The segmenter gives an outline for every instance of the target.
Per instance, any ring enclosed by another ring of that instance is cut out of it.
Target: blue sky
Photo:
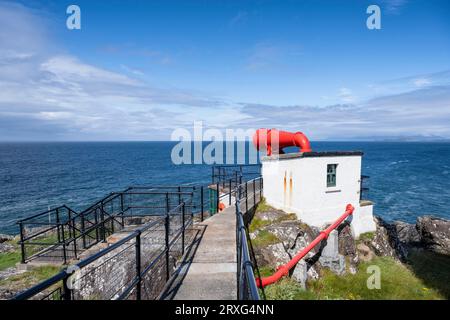
[[[222,129],[270,127],[303,131],[314,140],[349,140],[366,138],[419,136],[450,138],[450,4],[446,1],[397,0],[349,1],[112,1],[0,1],[0,140],[167,140],[175,128],[191,128],[194,121],[203,121],[204,126]],[[75,3],[81,8],[82,30],[66,29],[66,7]],[[382,30],[370,30],[366,28],[367,6],[375,3],[381,7]]]

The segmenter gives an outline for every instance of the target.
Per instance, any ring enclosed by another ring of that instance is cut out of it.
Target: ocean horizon
[[[208,164],[194,164],[174,165],[171,160],[171,150],[178,142],[164,141],[78,141],[22,142],[0,142],[0,233],[16,234],[18,230],[16,220],[65,204],[78,212],[111,192],[121,190],[131,185],[176,185],[180,184],[205,185],[211,181],[211,170]],[[450,142],[423,142],[333,141],[312,141],[313,151],[364,151],[362,173],[369,176],[366,186],[370,189],[363,197],[374,202],[374,213],[389,221],[399,220],[414,223],[417,217],[427,214],[450,219],[450,212],[446,205],[450,195]],[[253,147],[246,142],[246,148]],[[204,142],[203,147],[210,143]]]

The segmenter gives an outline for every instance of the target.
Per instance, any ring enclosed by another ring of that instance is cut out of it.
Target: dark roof
[[[364,155],[362,151],[329,151],[325,152],[308,152],[304,153],[300,152],[296,153],[290,153],[277,155],[267,156],[262,157],[262,160],[267,159],[283,159],[302,158],[323,157],[349,156],[360,156]]]

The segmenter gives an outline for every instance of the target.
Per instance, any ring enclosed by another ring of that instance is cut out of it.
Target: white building
[[[355,208],[351,221],[351,227],[356,237],[365,232],[374,231],[376,227],[373,218],[373,203],[366,200],[360,200],[361,184],[361,170],[362,152],[309,152],[305,153],[293,153],[262,157],[262,173],[264,184],[264,196],[268,204],[289,213],[295,213],[297,217],[307,224],[321,228],[333,222],[344,213],[347,204],[352,204]]]

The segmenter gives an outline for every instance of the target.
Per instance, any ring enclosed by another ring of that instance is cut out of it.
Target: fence
[[[19,221],[22,263],[28,262],[35,259],[46,262],[60,262],[65,264],[72,259],[78,259],[82,252],[101,242],[105,242],[108,236],[131,225],[142,224],[152,220],[156,216],[163,215],[172,208],[178,205],[183,201],[189,204],[191,211],[196,214],[200,212],[200,219],[203,220],[205,209],[205,191],[203,186],[135,186],[120,192],[112,193],[80,213],[78,213],[66,206],[62,206]]]
[[[185,249],[192,243],[192,229],[189,229],[193,222],[192,202],[189,200],[174,207],[163,216],[159,216],[143,225],[112,245],[66,269],[49,279],[16,296],[16,300],[31,299],[74,300],[113,299],[121,300],[128,299],[155,299],[175,270],[177,260],[184,255]]]
[[[259,278],[259,269],[258,269],[246,226],[246,224],[244,214],[249,214],[250,210],[255,209],[257,205],[262,198],[263,181],[261,177],[242,183],[237,187],[236,208],[236,229],[237,273],[237,286],[238,300],[259,300],[260,297],[257,285],[255,279],[255,272],[257,272]]]

